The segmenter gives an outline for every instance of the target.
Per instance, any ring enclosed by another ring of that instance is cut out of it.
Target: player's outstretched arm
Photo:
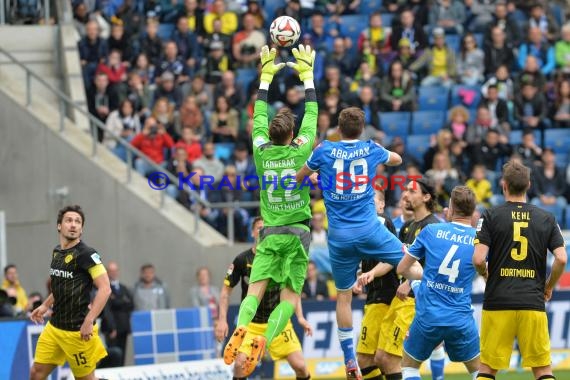
[[[318,112],[318,108],[314,80],[314,64],[316,53],[310,46],[300,44],[298,48],[293,48],[292,53],[297,62],[288,62],[287,65],[297,71],[301,80],[304,84],[305,90],[305,111],[299,134],[299,139],[295,141],[300,145],[307,144],[308,151],[312,150],[316,136]]]
[[[389,158],[387,162],[386,163],[387,166],[398,166],[402,164],[402,160],[401,156],[397,153],[392,151],[389,151]]]
[[[216,339],[220,342],[226,337],[228,333],[227,314],[228,309],[229,305],[229,299],[231,295],[232,291],[231,287],[224,285],[223,286],[220,293],[219,308],[219,317],[216,326],[215,331],[215,335]]]
[[[550,275],[546,282],[545,291],[545,300],[549,301],[552,295],[552,292],[558,281],[564,272],[567,262],[567,253],[565,247],[561,247],[554,249],[553,254],[555,258],[552,267]]]
[[[371,270],[360,275],[358,281],[362,286],[366,286],[371,282],[377,277],[381,277],[385,275],[389,272],[395,267],[387,263],[380,262]]]
[[[275,74],[285,66],[285,63],[274,64],[277,53],[276,49],[274,48],[270,50],[266,44],[261,50],[260,57],[262,66],[260,80],[260,84],[258,92],[258,96],[254,106],[254,117],[253,115],[254,124],[252,134],[254,148],[264,144],[269,141],[268,128],[268,106],[267,102],[268,96],[268,90]]]
[[[482,276],[486,279],[488,274],[487,271],[487,261],[486,261],[489,250],[488,246],[484,244],[480,243],[476,244],[472,260],[478,274]]]

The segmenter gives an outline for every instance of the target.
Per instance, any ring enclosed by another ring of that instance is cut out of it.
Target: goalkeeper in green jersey
[[[302,167],[311,154],[316,135],[318,110],[313,74],[315,52],[308,46],[291,49],[297,62],[287,62],[288,66],[296,70],[305,87],[305,112],[298,136],[294,139],[295,120],[292,111],[286,108],[281,109],[269,124],[267,113],[268,88],[274,76],[286,63],[275,64],[276,50],[263,46],[261,53],[262,66],[259,91],[254,110],[253,147],[256,170],[261,186],[261,215],[266,224],[260,232],[256,255],[251,272],[248,294],[241,303],[236,328],[224,350],[224,360],[227,365],[232,363],[246,334],[246,326],[250,323],[267,288],[277,286],[281,288],[281,301],[269,316],[268,325],[264,335],[254,338],[250,355],[246,361],[244,371],[247,376],[252,373],[264,354],[265,349],[284,328],[294,312],[301,293],[307,271],[310,236],[309,223],[311,216],[309,192],[311,188],[309,182],[297,186],[295,180],[296,171]]]

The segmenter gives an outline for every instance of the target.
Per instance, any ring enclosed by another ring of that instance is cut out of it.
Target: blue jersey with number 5
[[[466,318],[472,316],[471,299],[472,282],[475,275],[475,269],[472,263],[476,230],[470,226],[458,223],[436,223],[425,226],[408,250],[408,254],[419,260],[425,259],[423,276],[420,287],[416,296],[416,315],[423,324],[434,326],[455,326],[463,324]]]
[[[371,184],[375,179],[377,165],[388,162],[391,153],[380,145],[372,141],[351,140],[336,142],[324,141],[313,151],[306,164],[312,171],[319,171],[323,197],[325,201],[329,226],[339,229],[345,226],[353,228],[369,225],[371,221],[376,220],[376,213],[374,203],[374,189]]]

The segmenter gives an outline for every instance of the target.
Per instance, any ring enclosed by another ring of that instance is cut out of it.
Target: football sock
[[[240,305],[237,324],[237,327],[246,326],[251,322],[257,310],[259,303],[256,297],[252,295],[248,295],[243,300]]]
[[[247,380],[247,377],[232,377],[232,380]]]
[[[311,378],[310,374],[306,377],[296,377],[296,380],[310,380]]]
[[[398,373],[395,373],[387,375],[384,375],[385,379],[388,380],[402,380],[402,372]]]
[[[421,378],[419,368],[406,367],[402,367],[402,378],[405,380],[421,380]]]
[[[338,336],[344,356],[345,366],[352,359],[356,364],[356,359],[355,355],[353,339],[353,328],[338,328],[337,332]]]
[[[282,332],[284,328],[294,313],[295,309],[294,305],[287,301],[281,301],[277,306],[271,313],[268,320],[268,325],[264,335],[266,339],[266,345],[268,348],[275,337]]]
[[[472,380],[476,380],[477,379],[478,371],[477,371],[470,373],[470,374],[472,378]]]
[[[490,374],[480,373],[479,372],[475,380],[488,380],[490,379],[495,380],[495,376]]]
[[[364,380],[382,380],[382,376],[381,372],[377,366],[370,366],[365,368],[361,369],[361,373],[363,377]]]
[[[431,359],[430,364],[432,376],[432,380],[444,380],[445,354],[444,346],[440,346],[433,351],[430,358]]]

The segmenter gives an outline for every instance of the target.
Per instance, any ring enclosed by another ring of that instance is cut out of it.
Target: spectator
[[[86,33],[86,25],[90,19],[88,10],[86,4],[82,2],[73,5],[73,23],[80,37],[83,38]]]
[[[135,114],[132,102],[126,97],[121,103],[118,109],[110,113],[106,121],[106,133],[114,136],[118,136],[129,142],[130,142],[135,135],[141,131],[140,121],[137,115]],[[120,158],[124,161],[127,161],[127,151],[125,147],[114,139],[110,137],[105,137],[105,144],[110,149]]]
[[[400,23],[394,26],[390,39],[392,48],[399,46],[402,39],[406,39],[409,44],[408,46],[412,54],[423,50],[428,47],[428,39],[422,27],[416,22],[414,14],[411,9],[405,9],[400,15]]]
[[[312,15],[310,20],[308,33],[311,37],[311,41],[312,41],[316,51],[326,54],[329,49],[330,43],[335,36],[338,35],[338,31],[336,29],[328,30],[327,27],[331,25],[325,25],[325,20],[323,14],[317,11]]]
[[[492,85],[496,86],[498,91],[498,98],[505,101],[511,101],[514,97],[514,86],[513,82],[510,78],[508,68],[504,65],[500,65],[496,70],[495,75],[488,79],[482,86],[481,91],[484,97],[487,97],[487,89]]]
[[[203,157],[195,161],[194,165],[202,168],[205,175],[211,176],[214,178],[214,182],[217,182],[221,180],[223,175],[224,169],[224,165],[219,159],[215,157],[215,147],[213,143],[206,143],[203,147]]]
[[[239,117],[237,112],[234,108],[230,108],[227,97],[221,96],[216,99],[216,104],[215,111],[212,113],[210,121],[212,140],[215,143],[220,143],[235,142],[237,137],[239,126]]]
[[[356,98],[355,105],[364,111],[364,115],[365,129],[373,128],[375,130],[381,130],[380,125],[378,114],[379,109],[378,108],[376,99],[374,99],[374,94],[372,88],[369,86],[365,86],[360,89],[357,100]]]
[[[490,180],[493,186],[495,186],[495,182],[498,176],[499,163],[504,159],[510,156],[512,152],[512,147],[508,144],[508,140],[506,136],[501,136],[499,132],[495,129],[488,129],[486,132],[485,139],[480,143],[471,144],[468,148],[468,151],[472,168],[478,164],[482,164],[487,168],[486,178]]]
[[[527,128],[523,130],[522,142],[516,147],[515,151],[521,158],[523,164],[529,168],[533,168],[536,166],[541,164],[542,149],[536,144],[534,132],[531,128]]]
[[[465,20],[465,7],[460,1],[452,0],[437,0],[431,5],[429,15],[429,25],[438,28],[442,28],[447,33],[462,35],[463,33],[463,24]]]
[[[527,83],[531,83],[541,91],[545,90],[546,80],[545,75],[541,72],[539,67],[538,60],[535,56],[529,55],[526,59],[525,66],[523,70],[517,76],[515,80],[514,88],[514,92],[520,94],[523,84]]]
[[[547,42],[542,39],[541,30],[537,27],[531,27],[528,32],[528,41],[520,45],[519,49],[518,58],[519,68],[524,68],[528,56],[534,56],[537,60],[537,64],[541,72],[547,77],[555,68],[556,64],[555,59],[554,48]]]
[[[213,85],[218,83],[221,81],[223,73],[230,70],[230,59],[228,55],[224,52],[224,44],[220,41],[213,41],[210,45],[210,51],[207,58],[205,70],[206,74],[206,83]]]
[[[198,140],[205,140],[206,134],[206,130],[204,116],[202,111],[198,105],[196,97],[192,96],[187,96],[182,106],[179,111],[178,124],[179,124],[178,129],[183,130],[184,128],[188,128],[192,129],[193,133]],[[190,154],[191,158],[194,155]]]
[[[339,67],[335,64],[331,64],[326,66],[325,71],[325,78],[321,82],[318,87],[318,93],[323,97],[318,97],[322,100],[331,89],[336,90],[336,92],[339,96],[339,101],[342,95],[349,93],[349,87],[342,74]],[[336,120],[333,116],[333,125],[336,126]]]
[[[166,97],[158,98],[154,105],[152,112],[152,117],[156,119],[158,123],[162,125],[173,140],[178,140],[180,136],[179,132],[176,128],[174,120],[174,105],[170,103]]]
[[[493,12],[495,9],[494,4],[495,0],[466,0],[465,5],[468,10],[470,17],[468,17],[467,23],[469,31],[474,32],[483,32],[486,26],[493,21]]]
[[[345,14],[352,14],[356,12],[358,7],[360,4],[361,0],[329,0],[325,2],[326,8],[329,13],[333,15],[339,16]],[[294,0],[297,1],[299,0]]]
[[[189,31],[195,33],[199,43],[201,38],[205,34],[204,25],[204,16],[203,11],[200,6],[198,0],[184,0],[184,9],[181,14],[185,16],[187,20]]]
[[[121,53],[122,61],[127,67],[133,58],[132,53],[131,45],[128,37],[125,33],[124,24],[122,20],[114,16],[111,20],[111,34],[108,39],[107,43],[109,51],[117,50]]]
[[[570,128],[570,81],[567,79],[558,81],[556,88],[556,96],[552,111],[552,118],[554,119],[555,127],[558,128]]]
[[[206,89],[204,76],[200,74],[196,74],[192,79],[191,84],[189,91],[187,95],[194,97],[197,106],[202,109],[207,109],[211,108],[211,103],[213,103],[210,98],[211,97],[209,91]]]
[[[482,50],[478,48],[474,35],[470,33],[466,33],[463,37],[460,52],[457,58],[457,72],[460,82],[467,85],[476,85],[482,82],[484,78],[484,54]]]
[[[358,44],[358,50],[362,51],[363,47],[363,43],[365,40],[370,42],[373,51],[382,52],[386,52],[390,50],[390,34],[388,29],[382,25],[382,18],[380,12],[373,12],[369,17],[369,26],[360,33],[357,44]]]
[[[445,38],[445,33],[443,29],[438,27],[434,29],[433,33],[434,39],[434,44],[430,49],[426,49],[422,55],[410,66],[410,70],[416,72],[427,67],[428,74],[421,82],[422,86],[435,86],[439,85],[449,87],[454,83],[452,78],[457,77],[455,53],[446,45]]]
[[[254,18],[254,24],[256,29],[262,29],[265,24],[266,15],[258,0],[247,0],[247,9],[245,14],[251,14]]]
[[[136,71],[132,71],[128,74],[128,78],[126,94],[126,99],[130,100],[134,110],[139,118],[142,120],[150,115],[150,111],[152,96],[149,86],[144,83],[140,75]]]
[[[88,89],[87,96],[88,108],[90,113],[103,123],[105,123],[110,112],[116,109],[115,102],[115,98],[111,93],[109,89],[109,81],[107,75],[101,72],[96,75],[94,81],[95,85]],[[99,142],[102,142],[104,137],[104,130],[93,125],[92,128],[97,128],[97,138]]]
[[[138,281],[134,286],[134,300],[135,310],[157,310],[170,308],[170,301],[167,286],[161,280],[156,277],[154,265],[149,263],[141,266],[140,273],[140,277]]]
[[[365,60],[361,61],[359,69],[354,77],[354,81],[351,86],[351,91],[356,91],[361,88],[365,86],[369,86],[373,91],[375,98],[379,98],[381,86],[381,81],[379,77],[375,73],[372,69],[370,63]]]
[[[106,342],[108,347],[118,347],[122,353],[122,359],[120,365],[125,365],[126,346],[128,335],[131,334],[130,316],[134,308],[134,301],[131,293],[127,286],[120,282],[119,277],[119,268],[117,262],[111,261],[107,265],[107,274],[108,272],[111,288],[111,295],[107,304],[115,324],[116,329],[110,332],[106,337]]]
[[[221,23],[221,32],[228,35],[232,34],[237,30],[238,26],[238,20],[236,14],[232,12],[226,11],[226,5],[224,0],[214,0],[213,3],[212,10],[206,13],[204,19],[204,28],[207,33],[214,33],[214,20],[220,19]]]
[[[169,72],[173,74],[176,86],[182,85],[189,81],[189,79],[192,74],[191,70],[187,67],[185,59],[184,61],[179,54],[176,42],[172,41],[167,41],[164,46],[164,52],[163,59],[161,60],[156,72],[157,76],[157,81],[162,82],[162,74]]]
[[[402,38],[398,43],[398,49],[393,58],[392,62],[397,61],[401,61],[402,65],[405,70],[409,70],[412,63],[416,61],[418,56],[411,51],[411,45],[410,41],[406,38]]]
[[[175,146],[177,149],[182,148],[186,150],[187,156],[187,160],[192,163],[201,158],[202,154],[202,149],[199,136],[195,135],[193,129],[189,127],[182,127],[181,140],[177,142]]]
[[[452,133],[454,139],[460,141],[465,141],[465,137],[468,127],[469,116],[469,112],[464,106],[459,105],[452,108],[449,112],[449,121],[448,128]]]
[[[229,103],[230,107],[237,109],[241,109],[245,103],[242,87],[236,83],[235,73],[232,71],[227,71],[222,74],[221,82],[216,86],[214,94],[214,98],[225,97]]]
[[[192,286],[190,290],[190,307],[208,307],[210,311],[212,319],[215,320],[218,318],[218,313],[219,297],[220,291],[218,287],[211,285],[211,275],[210,270],[206,267],[200,267],[196,273],[197,286]]]
[[[168,135],[164,126],[158,123],[154,117],[148,117],[146,120],[142,131],[135,136],[131,142],[132,145],[146,155],[150,160],[159,165],[164,166],[166,165],[164,153],[164,149],[169,149],[173,147],[174,143],[170,135]],[[135,168],[141,175],[145,176],[155,170],[141,157],[135,159]]]
[[[148,18],[146,22],[146,32],[141,36],[140,45],[140,53],[144,53],[148,59],[150,64],[154,67],[158,67],[160,63],[162,52],[162,42],[158,36],[158,29],[159,25],[158,21],[154,18]]]
[[[423,157],[423,165],[422,172],[426,172],[428,170],[432,168],[433,164],[434,157],[436,153],[441,152],[449,153],[449,152],[453,138],[451,131],[446,129],[441,129],[436,136],[431,136],[430,146],[425,153]]]
[[[237,140],[237,144],[242,144],[246,146],[248,152],[251,156],[253,153],[253,144],[251,136],[252,136],[253,126],[253,119],[251,118],[246,121],[245,128],[239,131],[238,134]]]
[[[513,48],[506,43],[506,36],[504,30],[497,26],[496,26],[491,29],[491,41],[485,45],[484,52],[484,60],[485,74],[488,76],[494,74],[499,66],[504,65],[508,68],[512,68],[514,65],[514,57]]]
[[[2,283],[1,289],[6,291],[7,296],[16,300],[13,306],[13,311],[15,314],[24,313],[28,305],[28,299],[27,294],[25,290],[21,285],[18,274],[17,267],[13,264],[9,264],[4,267],[4,279]]]
[[[28,299],[28,303],[26,307],[27,316],[29,317],[29,316],[33,310],[34,310],[41,305],[44,300],[43,295],[42,297],[41,293],[35,291],[30,293]]]
[[[380,107],[383,112],[397,112],[412,111],[414,108],[415,90],[412,79],[407,71],[404,71],[404,67],[400,61],[395,61],[390,65],[388,75],[382,80],[380,99]]]
[[[202,40],[202,44],[204,52],[210,52],[212,48],[212,44],[215,42],[220,42],[223,50],[225,54],[230,55],[231,51],[232,38],[231,35],[226,34],[222,32],[222,23],[220,19],[215,19],[213,25],[214,29],[212,33],[207,34]]]
[[[448,152],[437,152],[434,157],[432,168],[426,171],[425,176],[432,180],[435,186],[436,196],[438,203],[443,207],[447,206],[450,198],[451,192],[455,186],[459,184],[459,174],[457,170],[451,166],[450,156]]]
[[[122,62],[120,50],[112,50],[105,62],[99,63],[96,70],[96,74],[103,73],[107,76],[109,83],[109,90],[115,98],[119,98],[123,97],[127,90],[126,80],[127,82],[127,66]]]
[[[243,17],[243,29],[235,34],[233,38],[232,48],[233,56],[236,62],[236,66],[242,68],[255,68],[258,62],[261,49],[267,42],[264,34],[260,31],[256,29],[255,20],[255,15],[246,13]]]
[[[471,178],[467,180],[466,185],[468,187],[474,192],[477,202],[478,208],[487,208],[491,206],[489,202],[493,194],[491,182],[485,178],[486,174],[486,169],[484,165],[478,164],[474,166],[471,174]]]
[[[567,186],[564,170],[556,166],[556,157],[554,151],[549,148],[544,148],[542,156],[542,165],[532,171],[533,177],[531,183],[532,184],[531,193],[532,198],[531,203],[537,206],[543,207],[548,206],[554,206],[558,209],[564,209],[567,205],[567,201],[565,197]]]
[[[14,302],[14,298],[13,297],[9,297],[6,291],[2,289],[0,289],[0,318],[13,318],[15,314],[13,306]]]
[[[552,43],[558,39],[559,33],[559,26],[551,14],[546,15],[543,5],[539,2],[534,2],[531,7],[529,16],[528,25],[529,29],[536,28],[540,30],[542,37],[543,41],[548,41]]]
[[[243,182],[248,184],[250,188],[258,185],[257,179],[246,178],[249,176],[255,177],[256,175],[255,164],[252,157],[249,155],[248,151],[247,146],[243,143],[238,142],[235,147],[231,164],[235,167],[237,175],[241,178]],[[246,191],[244,195],[245,196],[251,195],[251,191]],[[253,200],[252,198],[247,200]]]
[[[137,73],[141,79],[144,85],[150,85],[154,84],[155,80],[155,66],[151,65],[147,56],[146,53],[140,53],[136,58],[134,66],[131,71]]]
[[[481,143],[484,139],[488,131],[492,129],[499,133],[501,137],[506,138],[507,134],[505,130],[502,129],[500,124],[494,125],[490,110],[484,105],[480,105],[477,109],[476,119],[473,124],[468,127],[465,137],[466,142],[471,145]]]
[[[503,0],[501,1],[497,1],[495,7],[494,19],[487,25],[487,30],[484,37],[485,45],[490,45],[494,39],[492,35],[496,32],[495,28],[499,28],[502,32],[507,42],[507,47],[512,48],[519,46],[521,39],[521,32],[519,26],[514,18],[510,16],[507,7],[507,2]]]
[[[314,261],[309,261],[307,271],[307,275],[302,291],[301,297],[305,299],[324,300],[329,298],[329,294],[328,289],[326,282],[319,278],[319,274],[316,265]]]
[[[491,126],[500,130],[505,134],[509,133],[511,129],[508,121],[509,113],[507,102],[504,100],[499,98],[499,93],[497,85],[489,85],[487,88],[487,93],[485,97],[481,101],[480,105],[484,106],[489,109],[491,120]]]
[[[544,122],[548,112],[546,101],[543,95],[539,92],[538,88],[531,83],[523,84],[521,94],[515,98],[515,118],[519,123],[519,128],[539,128],[543,129],[545,127]]]
[[[82,68],[83,77],[85,85],[88,90],[92,85],[97,67],[108,55],[108,48],[107,41],[102,38],[101,39],[99,25],[95,20],[90,20],[86,26],[86,35],[79,41],[78,46],[80,61]]]
[[[183,95],[181,89],[175,85],[175,75],[169,71],[165,71],[160,78],[160,83],[157,87],[154,93],[154,100],[153,105],[159,98],[166,98],[173,108],[178,109],[181,104]]]
[[[565,73],[570,73],[570,23],[566,23],[562,28],[562,39],[555,43],[555,56],[556,66],[561,69]]]
[[[177,20],[176,27],[170,39],[176,44],[178,54],[180,58],[184,63],[188,71],[189,76],[193,76],[194,72],[199,66],[201,55],[201,53],[196,34],[189,30],[188,19],[186,16],[179,16]]]
[[[393,174],[406,168],[410,165],[417,166],[419,165],[418,160],[407,151],[404,140],[400,136],[395,136],[392,140],[389,150],[399,154],[402,159],[402,165],[398,166],[387,167],[387,171],[389,174]]]
[[[336,66],[339,68],[342,75],[351,77],[355,71],[355,67],[353,58],[348,52],[346,48],[344,39],[340,37],[337,37],[334,39],[332,51],[329,52],[326,61],[326,66]]]
[[[184,178],[188,178],[192,171],[192,166],[188,160],[188,154],[184,146],[177,145],[174,150],[174,156],[169,162],[166,167],[169,172],[179,179],[181,175]],[[183,189],[184,183],[180,182],[179,184],[171,183],[167,186],[166,191],[169,196],[180,201],[181,204],[183,201],[179,199],[179,197],[188,195],[183,191],[178,190]]]

